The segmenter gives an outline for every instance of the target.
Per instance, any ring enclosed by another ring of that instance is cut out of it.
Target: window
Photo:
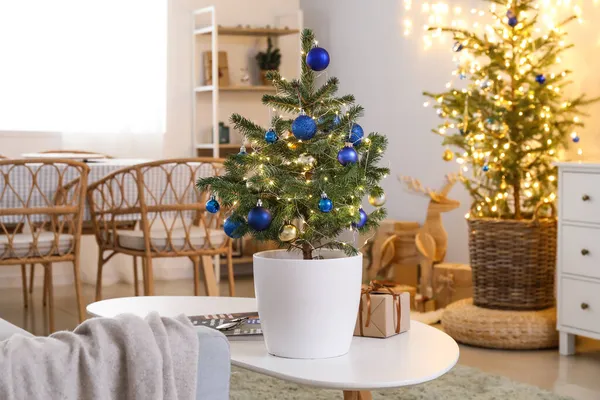
[[[0,0],[0,131],[45,131],[80,133],[163,133],[165,129],[166,93],[167,0]]]

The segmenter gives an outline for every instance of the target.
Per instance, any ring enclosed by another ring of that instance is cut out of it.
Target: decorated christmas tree
[[[374,227],[385,215],[385,209],[379,207],[369,215],[362,209],[362,201],[367,195],[372,206],[381,207],[386,200],[380,182],[390,171],[386,168],[377,166],[387,145],[386,137],[374,132],[365,137],[362,127],[356,122],[364,111],[351,94],[337,97],[338,79],[330,76],[322,86],[317,87],[317,79],[329,65],[329,53],[317,45],[312,31],[307,29],[302,32],[301,79],[287,80],[276,71],[271,71],[266,75],[276,89],[276,94],[263,96],[262,101],[271,116],[271,127],[263,127],[238,114],[232,115],[231,122],[243,135],[246,143],[253,147],[249,153],[243,145],[239,153],[225,160],[225,175],[200,179],[197,184],[198,190],[208,190],[213,194],[206,207],[209,212],[216,212],[222,207],[228,211],[223,230],[232,238],[239,238],[248,234],[261,241],[274,241],[281,247],[301,251],[304,259],[311,259],[318,256],[317,249],[339,249],[351,256],[357,253],[356,245],[339,240],[340,234],[349,229],[365,231]]]
[[[587,98],[583,95],[572,97],[565,94],[571,72],[561,66],[561,56],[573,46],[567,43],[565,26],[578,18],[574,15],[548,28],[541,22],[538,0],[486,0],[489,5],[490,22],[477,32],[449,27],[433,27],[429,29],[452,34],[455,42],[452,50],[456,53],[457,69],[452,73],[460,83],[448,82],[447,91],[440,93],[424,93],[430,97],[442,121],[434,132],[444,137],[444,160],[449,161],[455,158],[464,172],[462,180],[473,199],[473,216],[522,219],[539,201],[552,202],[556,196],[556,169],[553,165],[561,151],[572,141],[578,144],[580,140],[577,129],[582,127],[582,107],[596,100]]]

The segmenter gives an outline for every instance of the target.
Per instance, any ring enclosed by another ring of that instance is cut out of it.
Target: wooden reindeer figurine
[[[444,260],[447,249],[447,244],[448,236],[443,224],[441,214],[455,209],[460,206],[460,202],[447,197],[451,189],[458,179],[457,175],[447,175],[445,183],[439,191],[435,191],[431,189],[423,187],[419,180],[408,177],[400,177],[411,191],[424,194],[430,198],[430,202],[427,210],[426,221],[419,229],[416,235],[415,243],[420,256],[420,293],[427,299],[433,298],[433,284],[432,280],[434,263],[440,262]]]

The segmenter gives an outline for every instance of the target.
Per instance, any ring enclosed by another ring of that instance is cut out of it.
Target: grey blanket
[[[153,312],[144,319],[131,315],[122,315],[115,318],[96,318],[85,321],[72,332],[58,332],[48,337],[25,337],[17,334],[0,343],[0,400],[92,399],[97,400],[124,399],[157,400],[194,400],[196,395],[197,364],[199,347],[197,335],[190,321],[184,315],[177,318],[162,318]]]

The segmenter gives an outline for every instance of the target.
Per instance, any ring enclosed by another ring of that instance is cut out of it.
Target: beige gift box
[[[377,292],[366,292],[363,290],[361,297],[361,305],[355,326],[354,335],[367,337],[386,338],[410,330],[410,294],[406,292],[393,295],[389,293]]]
[[[444,308],[453,302],[472,297],[473,295],[472,270],[470,265],[451,263],[441,263],[433,266],[433,282],[436,304],[436,308]]]

